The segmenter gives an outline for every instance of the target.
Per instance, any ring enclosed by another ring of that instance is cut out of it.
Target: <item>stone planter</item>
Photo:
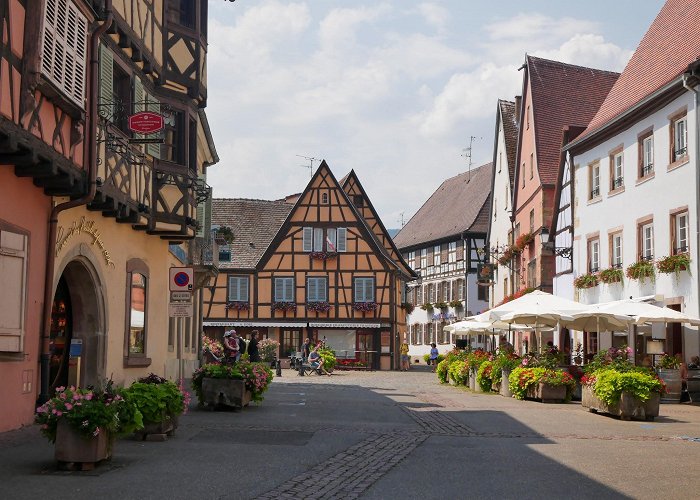
[[[85,437],[76,431],[64,419],[60,419],[58,423],[55,445],[55,459],[60,463],[89,464],[93,465],[111,457],[113,448],[114,438],[106,432],[102,432],[94,437]]]
[[[512,393],[509,387],[509,376],[512,370],[508,369],[502,369],[502,381],[500,389],[500,394],[505,397],[512,398]]]
[[[494,383],[492,381],[492,386],[491,391],[496,393],[500,393],[500,389],[502,382],[501,380],[500,382]]]
[[[158,422],[144,422],[144,428],[135,432],[137,439],[155,441],[164,441],[168,436],[173,436],[178,426],[178,416],[168,416],[164,416],[162,421]]]
[[[667,391],[666,394],[661,397],[661,403],[680,403],[681,397],[681,391],[682,383],[679,369],[657,369],[658,376],[665,383]]]
[[[642,420],[652,420],[659,415],[660,394],[654,392],[647,401],[643,402],[626,391],[621,393],[621,397],[619,402],[611,405],[607,404],[597,397],[591,386],[582,386],[582,407],[588,409],[589,412],[601,412],[610,414],[615,416],[619,416],[622,420],[629,420],[633,419]]]
[[[545,383],[539,383],[538,385],[528,388],[527,395],[528,398],[541,400],[542,403],[561,403],[565,401],[566,397],[566,386],[563,385],[555,386]]]
[[[477,391],[478,383],[477,385],[476,378],[477,372],[475,369],[471,368],[469,370],[469,388],[473,391]]]
[[[214,409],[217,407],[242,408],[250,403],[253,394],[245,388],[245,384],[243,380],[204,378],[202,382],[202,388],[203,404],[210,409]]]

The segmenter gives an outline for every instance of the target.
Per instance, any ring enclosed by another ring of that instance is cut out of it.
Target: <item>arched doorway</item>
[[[50,384],[51,391],[60,386],[76,385],[84,387],[97,384],[104,375],[104,331],[104,309],[101,287],[96,284],[99,280],[90,262],[78,257],[67,264],[59,280],[54,297],[51,320]]]

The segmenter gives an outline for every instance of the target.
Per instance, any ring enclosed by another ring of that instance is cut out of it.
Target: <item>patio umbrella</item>
[[[488,311],[490,319],[503,321],[509,323],[517,322],[522,324],[556,326],[560,322],[573,320],[571,314],[586,311],[585,305],[541,291],[537,290]]]
[[[645,302],[630,300],[623,300],[606,303],[597,304],[595,309],[601,312],[610,313],[627,316],[631,318],[635,324],[654,323],[684,323],[692,325],[700,325],[700,319],[691,317],[683,313],[667,307],[661,307]]]

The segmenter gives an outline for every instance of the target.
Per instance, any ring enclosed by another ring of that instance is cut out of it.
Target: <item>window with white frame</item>
[[[457,252],[457,242],[450,242],[448,245],[448,263],[452,263],[456,262]]]
[[[435,245],[433,251],[433,265],[438,267],[441,263],[441,249],[440,245]]]
[[[302,231],[302,252],[346,252],[347,246],[347,228],[330,228],[304,227]]]
[[[407,262],[408,266],[412,269],[415,269],[416,260],[415,257],[415,251],[412,251],[407,253]]]
[[[306,302],[327,302],[328,298],[327,289],[327,277],[307,277],[306,290]]]
[[[611,156],[611,184],[610,189],[613,191],[620,188],[624,186],[624,179],[623,152],[621,151],[616,153]]]
[[[595,199],[600,196],[600,166],[597,162],[589,166],[589,200]]]
[[[276,277],[274,280],[274,302],[295,302],[295,286],[294,277]]]
[[[428,249],[424,248],[420,250],[420,268],[425,269],[427,266],[427,250]]]
[[[689,250],[688,225],[688,212],[682,212],[684,213],[679,213],[672,216],[672,248],[673,254],[687,253]]]
[[[373,302],[375,301],[375,281],[374,277],[356,277],[354,280],[354,302],[358,303]]]
[[[610,264],[612,268],[622,268],[622,233],[616,233],[611,236],[611,262]]]
[[[73,102],[83,109],[85,108],[85,93],[88,25],[87,19],[71,0],[46,0],[44,12],[44,30],[42,34],[41,65],[41,73]]]
[[[599,261],[600,253],[600,243],[598,238],[589,240],[588,245],[588,273],[594,273],[599,271],[600,265],[600,259]]]
[[[432,323],[428,323],[424,325],[424,344],[429,345],[434,342],[433,331],[433,325]]]
[[[229,276],[228,283],[228,302],[249,302],[249,276]]]
[[[679,161],[688,154],[687,145],[687,115],[681,116],[672,121],[672,125],[671,129],[672,135],[672,153],[671,157],[672,162]]]
[[[649,134],[641,139],[640,155],[641,159],[640,172],[640,177],[643,178],[654,172],[654,164],[653,160],[654,154],[654,147],[653,134],[650,132]]]
[[[26,293],[27,279],[28,237],[11,227],[0,224],[0,269],[2,269],[4,286],[0,287],[0,352],[22,352],[24,347]]]
[[[654,239],[653,222],[640,224],[639,233],[640,260],[652,260],[654,255]]]

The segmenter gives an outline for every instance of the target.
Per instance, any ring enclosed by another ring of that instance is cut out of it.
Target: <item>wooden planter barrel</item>
[[[214,409],[217,407],[242,408],[250,403],[253,394],[245,388],[245,382],[242,380],[207,378],[205,377],[202,382],[202,388],[203,404],[210,409]]]
[[[541,400],[542,403],[561,403],[565,401],[566,397],[566,386],[562,385],[555,386],[545,383],[541,383],[529,388],[527,392],[527,397],[533,399]]]
[[[652,420],[659,415],[660,394],[654,392],[646,402],[643,402],[626,391],[622,392],[620,401],[614,404],[609,405],[602,401],[594,392],[591,386],[584,385],[582,388],[582,407],[587,409],[591,412],[601,412],[610,414],[615,416],[619,416],[622,420],[629,420],[633,419],[642,420]]]
[[[680,403],[682,383],[679,369],[657,369],[658,376],[664,381],[667,390],[666,394],[661,397],[661,403]]]
[[[510,369],[502,369],[502,381],[500,389],[500,394],[505,397],[512,398],[512,393],[509,387],[509,378],[511,371]]]
[[[58,424],[55,445],[55,459],[60,463],[89,464],[93,465],[99,462],[110,458],[112,454],[114,439],[108,432],[100,432],[97,436],[85,437],[77,431],[64,419],[59,419]],[[89,467],[83,467],[84,470]]]

